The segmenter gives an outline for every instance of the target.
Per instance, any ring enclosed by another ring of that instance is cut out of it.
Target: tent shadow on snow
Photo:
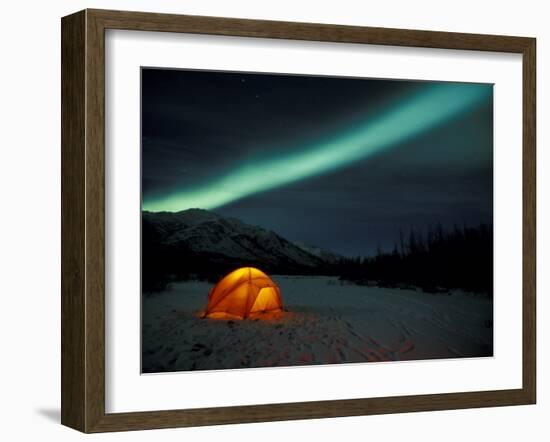
[[[233,271],[220,280],[209,293],[207,306],[205,311],[201,313],[202,318],[219,319],[272,319],[280,317],[283,311],[280,289],[265,273],[254,267],[244,267]]]

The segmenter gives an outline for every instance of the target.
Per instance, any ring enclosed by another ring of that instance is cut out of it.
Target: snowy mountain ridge
[[[249,225],[235,218],[225,218],[215,213],[201,209],[190,209],[180,212],[143,212],[142,217],[143,227],[153,234],[155,241],[166,246],[170,246],[201,257],[208,256],[219,261],[241,262],[245,264],[254,264],[273,269],[298,268],[317,268],[334,261],[336,255],[318,248],[307,248],[303,245],[292,243],[274,232],[258,226]]]

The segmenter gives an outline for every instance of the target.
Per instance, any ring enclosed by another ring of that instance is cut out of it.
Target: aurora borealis
[[[492,85],[442,82],[423,82],[144,69],[142,73],[142,169],[143,209],[150,211],[178,211],[196,207],[211,210],[274,230],[290,239],[311,243],[346,254],[367,253],[377,245],[390,246],[397,229],[438,223],[486,222],[492,220]]]

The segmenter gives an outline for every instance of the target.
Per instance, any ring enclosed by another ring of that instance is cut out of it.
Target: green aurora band
[[[162,196],[151,197],[143,201],[143,210],[155,212],[164,211],[179,211],[192,208],[215,209],[246,197],[336,170],[394,147],[407,140],[437,127],[453,117],[465,112],[492,95],[492,85],[457,83],[433,83],[422,87],[407,99],[389,107],[376,116],[315,144],[307,144],[286,154],[268,159],[264,158],[239,164],[234,168],[209,182]]]

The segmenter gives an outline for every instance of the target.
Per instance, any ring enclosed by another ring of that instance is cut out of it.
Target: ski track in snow
[[[208,293],[212,285],[205,282],[176,282],[170,290],[143,298],[143,309],[142,372],[156,372],[343,363],[396,361],[420,359],[491,356],[493,330],[488,325],[492,318],[492,301],[472,294],[460,293],[434,295],[416,291],[359,286],[343,283],[332,277],[273,276],[273,280],[280,286],[285,311],[264,320],[216,320],[200,318],[200,311],[205,308]]]

